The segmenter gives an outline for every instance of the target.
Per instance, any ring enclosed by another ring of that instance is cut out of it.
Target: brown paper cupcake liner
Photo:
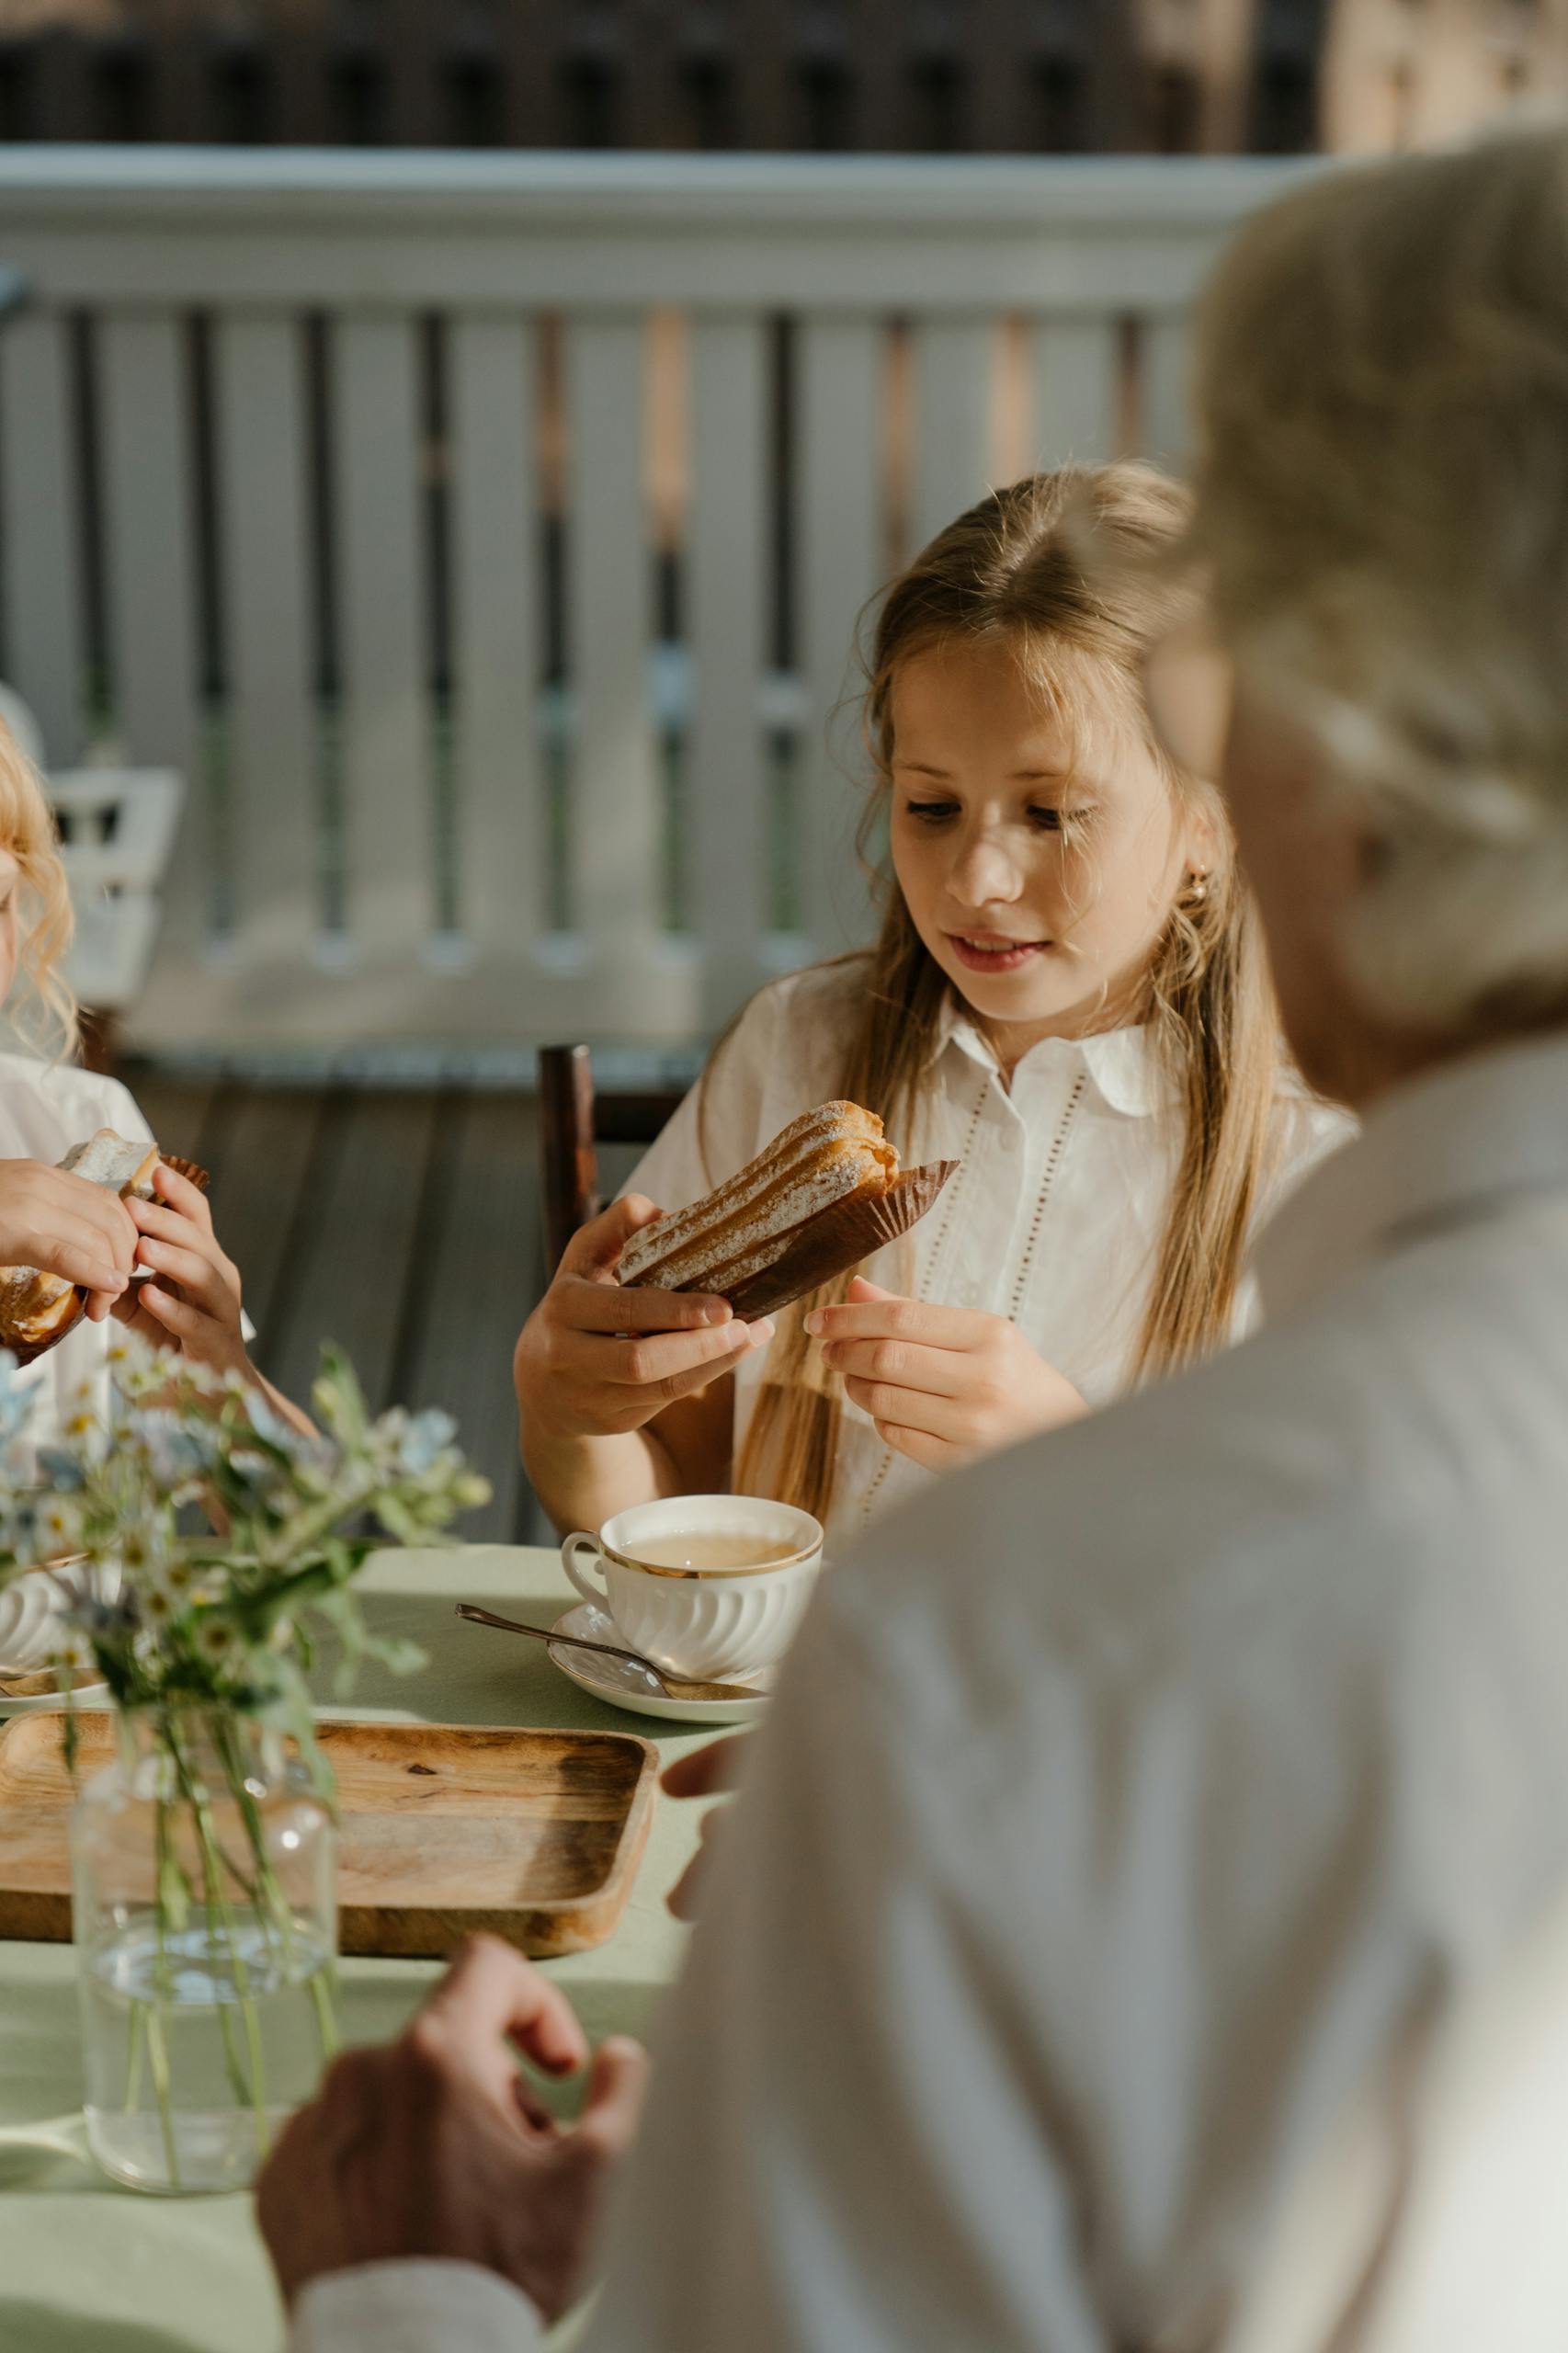
[[[198,1163],[181,1156],[161,1153],[160,1157],[164,1165],[176,1171],[203,1193],[209,1192],[210,1185],[210,1174]]]
[[[727,1298],[735,1314],[751,1322],[765,1317],[846,1272],[906,1233],[929,1211],[959,1164],[945,1160],[911,1170],[895,1179],[881,1195],[831,1205],[801,1225],[781,1257],[733,1290],[720,1287],[718,1294]]]
[[[74,1329],[79,1319],[79,1313],[49,1338],[41,1343],[27,1343],[0,1336],[0,1344],[15,1357],[18,1369],[26,1368],[51,1351]]]

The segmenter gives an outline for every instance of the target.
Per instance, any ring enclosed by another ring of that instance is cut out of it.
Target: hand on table
[[[608,2181],[635,2136],[646,2085],[646,2054],[629,2038],[608,2038],[596,2055],[582,2113],[574,2126],[559,2126],[530,2093],[516,2064],[515,2045],[551,2076],[574,2075],[588,2059],[588,2043],[565,1995],[503,1941],[474,1938],[401,2038],[387,2048],[355,2051],[335,2062],[317,2097],[287,2125],[257,2183],[257,2220],[289,2303],[312,2279],[358,2265],[415,2256],[474,2262],[513,2282],[553,2323],[577,2295]]]
[[[521,1331],[513,1367],[519,1407],[531,1431],[546,1438],[596,1438],[640,1430],[671,1403],[703,1391],[773,1335],[770,1323],[748,1324],[734,1318],[727,1302],[704,1295],[619,1286],[614,1270],[629,1240],[660,1214],[646,1198],[628,1195],[573,1236],[553,1283]]]
[[[73,1173],[29,1159],[0,1160],[0,1265],[35,1267],[84,1289],[88,1294],[86,1313],[93,1321],[102,1321],[127,1289],[139,1237],[125,1203],[115,1194]]]
[[[806,1329],[822,1339],[824,1361],[844,1376],[847,1397],[870,1416],[885,1444],[926,1467],[941,1472],[1085,1415],[1089,1410],[1079,1393],[1032,1348],[1011,1323],[1000,1316],[923,1303],[893,1294],[857,1277],[846,1303],[814,1311],[806,1318]]]
[[[660,1784],[666,1794],[680,1800],[704,1798],[733,1790],[738,1785],[750,1735],[744,1733],[721,1738],[676,1760],[664,1772]],[[679,1919],[689,1923],[698,1916],[699,1894],[713,1859],[709,1842],[729,1809],[712,1808],[702,1822],[699,1848],[666,1897],[667,1908]]]
[[[184,1356],[219,1370],[250,1370],[244,1337],[240,1276],[215,1237],[210,1206],[203,1192],[177,1171],[160,1162],[153,1171],[154,1202],[131,1198],[124,1203],[137,1233],[136,1262],[153,1271],[116,1302],[115,1317],[156,1347],[177,1346]]]

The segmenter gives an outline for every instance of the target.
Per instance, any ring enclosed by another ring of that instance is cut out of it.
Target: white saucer
[[[57,1690],[26,1695],[8,1695],[0,1690],[0,1721],[12,1714],[55,1710],[63,1712],[65,1705],[64,1696]],[[98,1680],[88,1683],[79,1682],[74,1688],[74,1699],[78,1703],[99,1700],[109,1689],[106,1681]]]
[[[579,1650],[558,1647],[552,1642],[548,1654],[563,1674],[590,1695],[621,1710],[647,1716],[696,1724],[756,1722],[765,1712],[776,1680],[776,1669],[766,1669],[755,1677],[735,1679],[756,1687],[756,1699],[733,1701],[676,1699],[661,1694],[646,1672],[627,1663]],[[613,1643],[622,1641],[608,1613],[591,1603],[581,1603],[556,1620],[551,1632]]]

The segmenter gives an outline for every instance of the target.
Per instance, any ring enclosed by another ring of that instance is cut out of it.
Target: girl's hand
[[[727,1302],[715,1297],[619,1286],[613,1272],[631,1236],[661,1213],[645,1198],[629,1195],[573,1236],[553,1283],[523,1328],[513,1362],[519,1408],[528,1430],[539,1438],[573,1440],[636,1432],[677,1399],[694,1395],[731,1370],[750,1350],[772,1338],[772,1324],[736,1321]]]
[[[87,1313],[93,1321],[102,1321],[113,1302],[127,1290],[138,1234],[125,1203],[115,1194],[72,1173],[32,1160],[0,1160],[0,1265],[40,1267],[88,1291]]]
[[[240,1275],[217,1241],[206,1196],[179,1173],[159,1162],[152,1179],[159,1200],[149,1203],[131,1198],[125,1204],[137,1231],[137,1262],[153,1270],[151,1277],[135,1284],[113,1307],[116,1317],[155,1346],[168,1347],[172,1341],[188,1359],[221,1370],[238,1370],[252,1379],[243,1332]]]
[[[1083,1415],[1089,1410],[1081,1395],[1038,1355],[1007,1320],[1000,1316],[926,1304],[890,1293],[858,1277],[846,1304],[813,1311],[806,1319],[806,1330],[822,1338],[824,1361],[844,1376],[848,1398],[870,1416],[885,1444],[927,1468],[941,1472]]]

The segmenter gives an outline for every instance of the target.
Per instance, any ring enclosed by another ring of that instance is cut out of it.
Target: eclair
[[[64,1338],[85,1307],[86,1292],[58,1275],[30,1267],[0,1267],[0,1345],[11,1350],[21,1363],[28,1363]],[[152,1177],[161,1156],[157,1145],[126,1140],[107,1127],[71,1149],[58,1165],[63,1170],[126,1197],[155,1199]],[[208,1174],[192,1163],[170,1159],[167,1163],[206,1189]]]
[[[898,1151],[886,1140],[881,1119],[850,1101],[835,1099],[799,1117],[752,1161],[702,1200],[641,1231],[629,1244],[618,1269],[623,1285],[707,1292],[728,1300],[736,1313],[752,1320],[767,1314],[841,1274],[910,1228],[932,1204],[957,1164],[946,1161],[900,1174]]]

